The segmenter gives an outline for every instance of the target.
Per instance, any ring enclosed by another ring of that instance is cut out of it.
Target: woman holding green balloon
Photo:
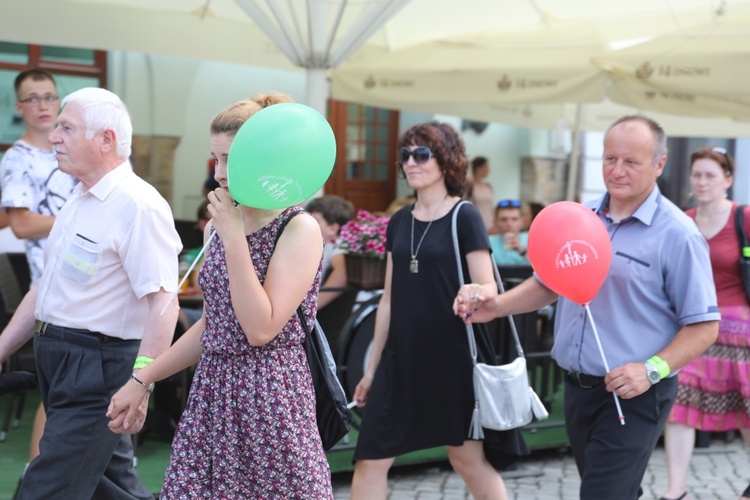
[[[332,167],[335,150],[322,151],[316,161],[299,135],[312,136],[317,149],[331,142],[322,124],[317,135],[309,129],[320,121],[301,105],[289,104],[286,96],[266,96],[236,103],[220,112],[211,124],[211,152],[216,164],[216,176],[220,188],[208,194],[212,219],[205,231],[206,257],[198,279],[204,296],[204,315],[170,349],[136,374],[139,383],[130,384],[113,397],[113,406],[140,404],[146,395],[142,388],[198,362],[188,401],[174,438],[172,452],[160,498],[332,498],[330,471],[316,426],[315,395],[302,342],[305,335],[301,320],[313,327],[317,304],[323,243],[318,222],[297,204],[317,189],[306,170],[314,170],[323,181]],[[290,149],[298,159],[291,165],[273,154]],[[304,319],[294,313],[301,303]]]

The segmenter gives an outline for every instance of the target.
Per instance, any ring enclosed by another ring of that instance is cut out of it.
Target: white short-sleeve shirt
[[[133,173],[131,166],[127,161],[107,174],[86,193],[79,184],[55,221],[45,249],[45,268],[40,284],[35,312],[36,318],[60,326],[85,329],[124,339],[142,339],[148,313],[147,295],[162,289],[174,293],[178,282],[178,255],[182,246],[175,228],[172,212],[166,201],[153,187]]]

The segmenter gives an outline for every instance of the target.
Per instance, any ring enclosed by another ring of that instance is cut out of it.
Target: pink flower
[[[385,216],[376,216],[364,210],[359,210],[355,218],[342,226],[336,245],[348,254],[354,254],[382,259],[385,259],[385,249],[386,233],[389,217]]]

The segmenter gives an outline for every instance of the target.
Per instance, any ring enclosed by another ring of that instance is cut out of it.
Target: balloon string
[[[588,304],[585,304],[586,313],[591,323],[595,339],[606,371],[608,374],[610,370],[596,327]],[[625,418],[623,414],[617,394],[614,391],[612,392],[617,409],[621,425],[625,425]]]
[[[212,239],[216,233],[216,231],[212,231],[209,237],[184,275],[182,279],[179,283],[177,289],[172,294],[162,310],[159,316],[163,316],[168,307],[174,299],[177,294],[188,277],[196,265],[200,260],[206,249],[209,245]]]

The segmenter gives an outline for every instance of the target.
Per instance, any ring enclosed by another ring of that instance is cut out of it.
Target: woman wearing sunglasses
[[[377,311],[372,348],[365,374],[355,390],[354,399],[364,406],[362,424],[354,457],[356,462],[351,499],[387,498],[387,473],[396,456],[417,450],[445,445],[451,465],[462,477],[474,498],[503,499],[507,497],[503,481],[493,466],[506,466],[527,450],[518,430],[502,433],[485,430],[485,442],[468,439],[473,408],[472,365],[464,324],[452,312],[452,301],[459,284],[451,233],[452,214],[462,194],[467,168],[464,144],[457,132],[449,125],[432,122],[411,127],[400,138],[399,168],[418,198],[416,202],[399,210],[391,217],[387,232],[387,267],[384,291]],[[478,210],[471,204],[462,207],[456,220],[466,282],[481,282],[488,295],[497,295],[486,230]],[[480,358],[491,359],[491,347],[484,325],[476,330]]]

